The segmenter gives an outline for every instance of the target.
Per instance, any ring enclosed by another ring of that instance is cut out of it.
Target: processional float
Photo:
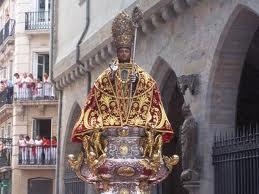
[[[76,158],[72,153],[68,157],[68,162],[79,178],[88,183],[93,184],[99,193],[104,194],[149,194],[153,185],[157,184],[163,180],[171,173],[173,166],[177,164],[179,160],[178,155],[168,156],[164,156],[162,153],[163,144],[169,142],[173,134],[173,131],[165,113],[158,88],[152,77],[142,70],[138,65],[134,63],[137,30],[142,18],[142,13],[137,7],[133,10],[132,19],[124,12],[118,15],[115,19],[112,26],[112,32],[115,45],[117,49],[134,47],[131,61],[127,62],[121,62],[119,58],[114,61],[113,64],[98,77],[86,100],[86,104],[82,111],[80,118],[73,130],[72,141],[82,143],[82,150]]]

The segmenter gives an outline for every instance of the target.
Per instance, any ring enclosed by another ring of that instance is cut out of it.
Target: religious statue
[[[186,181],[195,181],[199,180],[199,169],[198,165],[199,161],[197,150],[198,139],[197,135],[198,125],[193,116],[190,109],[190,105],[185,103],[184,103],[182,107],[183,117],[184,115],[185,119],[181,128],[181,137],[182,157],[182,165],[183,171],[181,175],[181,179],[183,182]]]
[[[112,26],[112,33],[115,46],[117,50],[117,57],[109,67],[96,80],[87,97],[85,105],[82,110],[81,115],[73,130],[72,137],[72,141],[82,143],[85,151],[80,156],[80,161],[84,155],[84,161],[78,162],[75,157],[70,155],[69,162],[71,165],[76,167],[75,171],[81,179],[94,184],[101,193],[138,193],[142,192],[149,193],[151,185],[157,183],[166,177],[177,163],[179,159],[176,155],[170,157],[162,155],[162,145],[170,141],[173,135],[173,130],[169,122],[162,104],[160,93],[155,80],[138,65],[134,61],[137,29],[143,14],[135,7],[132,18],[124,12],[120,13],[115,19]],[[79,170],[78,164],[82,164]]]

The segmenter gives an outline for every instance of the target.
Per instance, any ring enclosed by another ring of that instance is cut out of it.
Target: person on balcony
[[[23,73],[23,76],[21,80],[22,85],[21,98],[22,99],[24,100],[27,99],[28,95],[28,91],[29,91],[27,87],[27,78],[26,80],[27,76],[27,73]]]
[[[22,86],[20,75],[17,73],[15,73],[14,76],[14,83],[13,81],[14,85],[15,99],[20,99]]]
[[[45,164],[49,164],[50,163],[50,159],[51,151],[50,152],[51,146],[51,142],[45,135],[43,138],[43,146],[45,158]]]
[[[29,88],[29,99],[32,99],[33,94],[35,90],[35,81],[32,73],[29,73],[27,79],[26,77],[27,84],[27,88]]]
[[[26,143],[25,139],[23,135],[20,135],[19,138],[18,143],[19,149],[20,163],[22,164],[26,164],[27,158],[27,150]]]
[[[27,150],[26,154],[29,154],[26,156],[30,156],[27,158],[29,158],[29,162],[30,164],[34,164],[35,162],[35,143],[33,139],[32,139],[27,135],[25,138],[25,139]]]
[[[54,165],[56,162],[56,154],[57,140],[56,136],[52,136],[51,145],[51,160],[53,163]]]
[[[43,81],[44,85],[44,99],[50,99],[50,98],[52,95],[52,85],[50,81],[49,77],[47,73],[44,73]]]
[[[26,99],[31,100],[32,98],[32,92],[34,88],[35,84],[34,83],[33,75],[31,73],[29,74],[28,75],[25,79],[26,87],[27,85],[26,89],[27,87],[27,92]]]
[[[37,79],[35,85],[36,85],[34,94],[34,98],[37,99],[42,99],[43,97],[43,85],[41,80],[39,79]]]
[[[43,146],[42,148],[43,144],[43,141],[40,135],[37,135],[35,141],[35,147],[36,151],[35,149],[36,155],[36,163],[38,164],[42,164]]]

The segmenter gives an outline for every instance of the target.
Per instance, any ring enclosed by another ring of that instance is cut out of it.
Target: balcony
[[[1,93],[0,91],[0,108],[7,104],[12,104],[12,101],[13,89],[8,87],[9,88],[5,88]]]
[[[49,11],[45,12],[46,11],[42,11],[40,12],[26,12],[25,15],[25,30],[30,31],[46,30],[50,29],[50,13]]]
[[[12,39],[10,40],[13,40],[13,36],[15,31],[15,20],[11,19],[9,19],[6,24],[5,24],[3,29],[1,29],[0,34],[0,45],[7,43],[10,38]]]
[[[10,167],[11,162],[12,144],[12,139],[10,138],[0,138],[0,169],[6,169],[4,168]]]
[[[37,82],[39,83],[32,82],[30,83],[26,82],[22,82],[24,83],[19,83],[15,86],[14,93],[14,101],[24,102],[25,101],[36,101],[43,100],[48,101],[55,100],[55,96],[54,87],[52,83],[48,82]]]
[[[56,163],[56,146],[52,145],[53,146],[38,146],[32,145],[34,146],[30,146],[26,145],[28,146],[19,146],[19,160],[18,162],[19,166],[22,166],[26,168],[31,168],[29,167],[35,168],[35,166],[45,168],[49,168],[54,167],[54,166]]]

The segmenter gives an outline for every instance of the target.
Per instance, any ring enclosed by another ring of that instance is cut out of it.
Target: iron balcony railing
[[[7,87],[7,88],[0,92],[0,108],[5,105],[8,104],[12,104],[13,94],[13,88],[11,87]]]
[[[222,136],[215,138],[215,142],[213,148],[213,159],[215,182],[215,194],[258,194],[259,192],[259,131],[257,127],[253,129],[245,129],[246,132],[236,135],[229,136],[229,135]]]
[[[15,84],[14,89],[14,100],[17,101],[40,100],[55,100],[55,93],[53,84],[49,82],[39,83],[29,83],[23,82],[25,83],[19,83]]]
[[[9,37],[14,35],[15,29],[15,20],[11,19],[10,18],[1,30],[0,33],[0,44],[3,44],[5,40]]]
[[[53,146],[38,146],[32,145],[34,146],[19,146],[19,165],[55,165],[56,163],[56,146],[52,145]]]
[[[25,15],[25,30],[41,30],[50,29],[50,12],[48,11],[41,11],[37,12],[26,12]]]
[[[0,138],[0,168],[5,167],[6,167],[10,166],[11,162],[12,150],[12,138]]]

